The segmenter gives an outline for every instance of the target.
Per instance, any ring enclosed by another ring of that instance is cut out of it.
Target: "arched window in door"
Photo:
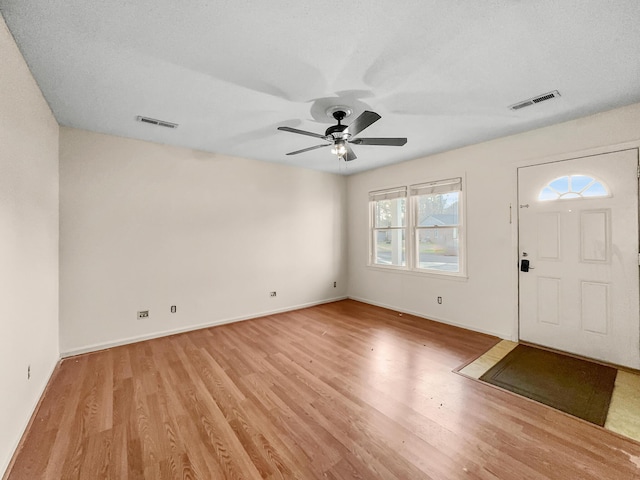
[[[610,192],[604,184],[595,178],[585,175],[568,175],[554,179],[541,190],[538,196],[538,201],[546,201],[564,199],[589,198],[598,197],[606,197],[610,196]]]

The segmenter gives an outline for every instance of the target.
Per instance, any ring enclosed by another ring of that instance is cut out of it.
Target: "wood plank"
[[[63,360],[52,379],[5,480],[118,478],[123,479],[382,479],[409,478],[413,480],[461,478],[489,480],[578,478],[589,480],[608,478],[640,478],[640,444],[451,372],[499,342],[496,338],[354,301],[348,300],[148,341]],[[618,388],[635,399],[630,381]]]

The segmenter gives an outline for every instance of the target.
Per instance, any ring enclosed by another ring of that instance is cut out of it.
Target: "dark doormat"
[[[615,368],[524,345],[519,345],[479,378],[481,380],[513,392],[601,426],[605,423],[617,372]]]

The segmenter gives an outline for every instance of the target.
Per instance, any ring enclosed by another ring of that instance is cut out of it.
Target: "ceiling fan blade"
[[[290,127],[282,126],[277,128],[279,130],[294,133],[305,135],[317,138],[325,139],[325,136],[323,135],[294,128]]]
[[[345,144],[346,150],[346,152],[344,156],[343,157],[345,161],[351,161],[356,159],[357,157],[354,152],[348,144]]]
[[[287,153],[286,155],[294,155],[302,153],[320,148],[325,147],[332,145],[333,144],[328,143],[328,144],[317,145],[296,151]]]
[[[350,140],[349,143],[360,145],[373,145],[396,146],[404,146],[407,142],[407,138],[357,138],[359,139]]]
[[[381,118],[381,116],[374,112],[368,111],[364,111],[361,115],[356,118],[348,127],[348,132],[352,135],[350,136],[355,136],[362,131]]]

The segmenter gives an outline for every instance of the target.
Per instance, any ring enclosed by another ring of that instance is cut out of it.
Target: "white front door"
[[[640,365],[638,218],[638,149],[624,151],[522,168],[518,170],[520,272],[519,277],[519,336],[521,340],[580,355],[638,369]],[[522,271],[523,260],[529,260],[529,272]]]

